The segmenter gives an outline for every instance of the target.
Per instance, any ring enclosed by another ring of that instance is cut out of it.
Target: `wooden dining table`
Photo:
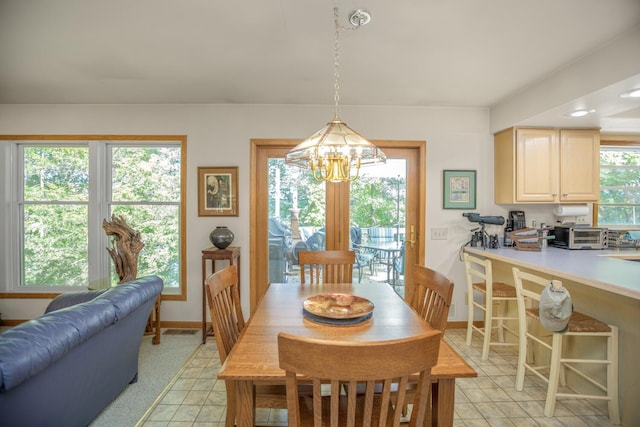
[[[238,340],[218,373],[218,378],[227,381],[234,381],[236,386],[236,421],[238,426],[255,426],[254,384],[285,383],[285,373],[279,366],[277,336],[281,332],[312,338],[346,341],[381,341],[411,337],[433,329],[429,324],[419,317],[411,307],[386,284],[375,285],[367,284],[323,284],[302,286],[298,284],[274,283],[269,288],[251,316]],[[471,366],[442,339],[437,364],[432,370],[433,391],[432,425],[451,426],[453,421],[456,378],[468,378],[478,376]],[[303,313],[303,303],[306,298],[325,293],[342,293],[354,295],[368,299],[374,306],[371,317],[361,323],[348,325],[329,325],[308,319]]]

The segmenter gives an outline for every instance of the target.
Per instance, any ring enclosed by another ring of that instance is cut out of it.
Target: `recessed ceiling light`
[[[638,89],[634,89],[623,93],[619,95],[622,98],[640,98],[640,88]]]
[[[597,110],[592,109],[592,110],[583,109],[579,109],[565,114],[568,116],[573,117],[582,117],[595,112]]]

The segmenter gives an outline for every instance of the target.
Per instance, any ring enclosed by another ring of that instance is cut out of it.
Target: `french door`
[[[424,261],[424,244],[423,240],[426,208],[425,181],[426,145],[425,141],[374,141],[388,156],[388,164],[361,168],[361,177],[355,183],[316,183],[308,179],[308,171],[284,165],[284,154],[300,141],[285,139],[257,139],[251,141],[250,266],[250,304],[252,312],[271,282],[286,280],[291,265],[296,263],[296,251],[309,249],[346,250],[352,248],[353,229],[366,222],[365,235],[373,224],[394,222],[392,227],[379,227],[388,229],[396,243],[403,246],[403,257],[396,259],[403,264],[397,267],[404,275],[404,283],[411,283],[412,268],[405,268]],[[376,176],[384,177],[385,187],[371,185],[366,191],[362,188]],[[387,204],[381,208],[379,192],[386,195]],[[406,285],[404,291],[406,299],[411,296],[412,288]],[[389,196],[395,199],[389,204]]]

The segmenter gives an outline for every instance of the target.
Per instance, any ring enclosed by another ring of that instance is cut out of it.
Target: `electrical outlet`
[[[587,216],[577,216],[576,219],[576,224],[589,224],[589,217]]]
[[[447,240],[448,236],[448,228],[446,227],[432,227],[431,230],[431,239],[434,240]]]

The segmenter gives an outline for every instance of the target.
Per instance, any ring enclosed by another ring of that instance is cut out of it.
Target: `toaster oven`
[[[548,243],[554,246],[566,249],[607,249],[608,245],[607,238],[608,232],[607,228],[584,227],[578,226],[555,226],[551,233],[555,237]]]

